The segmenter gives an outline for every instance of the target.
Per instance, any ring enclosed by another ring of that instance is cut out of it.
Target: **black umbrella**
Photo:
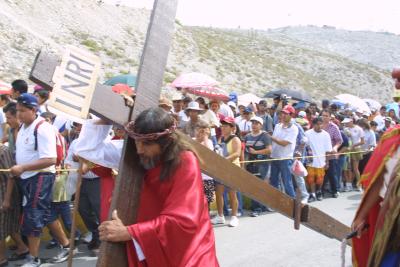
[[[304,90],[298,89],[287,89],[281,88],[283,89],[274,89],[264,95],[264,98],[274,98],[278,96],[282,96],[285,95],[295,100],[307,102],[309,102],[309,103],[313,102],[311,98]]]

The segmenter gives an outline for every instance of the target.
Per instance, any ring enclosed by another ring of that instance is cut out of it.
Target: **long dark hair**
[[[153,141],[149,141],[159,144],[161,148],[160,160],[162,165],[160,180],[162,181],[172,176],[177,167],[181,163],[180,156],[181,152],[188,150],[193,151],[193,150],[188,143],[181,139],[181,138],[175,131],[169,134],[164,135]],[[174,125],[175,121],[172,115],[157,107],[158,108],[150,108],[139,114],[134,123],[134,131],[139,134],[162,133],[167,129],[171,129]]]

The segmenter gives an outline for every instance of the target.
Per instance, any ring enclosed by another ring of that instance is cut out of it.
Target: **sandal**
[[[9,258],[8,256],[8,261],[16,261],[25,259],[28,254],[29,254],[29,250],[25,252],[24,252],[20,254],[19,254],[16,252],[14,252]],[[2,265],[0,265],[0,267],[2,267]]]

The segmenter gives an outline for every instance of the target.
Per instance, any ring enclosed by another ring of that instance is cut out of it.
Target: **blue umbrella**
[[[136,76],[131,74],[122,74],[124,75],[119,75],[115,76],[108,80],[103,84],[111,86],[118,84],[125,84],[129,86],[130,87],[135,87],[136,85]]]

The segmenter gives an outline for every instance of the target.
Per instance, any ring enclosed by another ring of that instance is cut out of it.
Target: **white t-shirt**
[[[235,123],[239,125],[239,123],[243,120],[244,120],[240,114],[239,116],[235,117]]]
[[[378,124],[377,126],[377,130],[379,131],[383,130],[384,126],[385,128],[385,123],[384,118],[386,118],[381,115],[377,115],[373,120]]]
[[[371,148],[376,146],[376,138],[375,133],[371,130],[365,130],[364,132],[365,138],[364,136],[365,142],[361,147],[362,150],[365,151],[370,149]]]
[[[363,139],[365,135],[363,129],[357,125],[353,125],[355,126],[351,128],[349,127],[347,128],[351,134],[350,139],[351,137],[352,145],[359,143],[361,140],[362,137]]]
[[[289,158],[293,157],[294,152],[296,144],[296,141],[298,133],[298,128],[293,124],[292,123],[290,127],[284,128],[282,127],[283,123],[278,123],[275,127],[273,134],[273,136],[279,139],[289,141],[287,142],[291,143],[285,146],[282,146],[273,141],[272,142],[272,149],[271,158]]]
[[[180,122],[185,122],[189,121],[190,118],[186,115],[185,110],[181,110],[178,114],[178,115]]]
[[[218,118],[214,112],[210,110],[206,110],[205,113],[201,114],[200,117],[203,120],[208,123],[210,127],[214,127],[212,126],[218,127],[220,126],[220,122],[219,122]]]
[[[311,129],[305,132],[305,136],[307,137],[307,143],[311,148],[314,157],[312,162],[311,167],[318,168],[323,168],[326,164],[326,152],[331,152],[332,150],[332,146],[330,137],[329,133],[323,130],[321,132],[317,132],[313,129]]]
[[[43,118],[37,117],[28,127],[22,126],[18,133],[16,143],[16,161],[18,165],[23,164],[30,163],[37,160],[44,158],[57,158],[56,143],[56,139],[55,130],[53,126],[46,122],[42,123],[38,128],[37,133],[37,137],[38,147],[36,151],[34,147],[35,143],[34,130],[38,122],[43,120]],[[21,174],[21,179],[26,179],[37,174],[38,172],[31,171],[27,171]],[[55,173],[55,165],[48,167],[50,168],[43,169],[43,171]]]
[[[242,120],[238,123],[239,128],[241,132],[243,131],[250,132],[252,129],[251,124],[252,126],[252,122],[250,120],[248,121],[244,119]]]

